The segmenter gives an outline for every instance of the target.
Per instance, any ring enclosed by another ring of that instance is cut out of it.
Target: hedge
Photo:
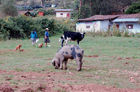
[[[31,31],[36,30],[38,35],[38,37],[43,37],[44,35],[44,31],[46,27],[48,27],[50,31],[50,36],[54,35],[58,33],[61,33],[66,30],[69,30],[69,28],[63,24],[60,24],[59,21],[53,20],[55,19],[51,19],[49,20],[48,18],[42,17],[37,17],[35,18],[23,16],[19,16],[15,17],[8,17],[4,19],[0,19],[0,39],[9,39],[14,38],[18,39],[23,38],[29,38],[30,36]]]

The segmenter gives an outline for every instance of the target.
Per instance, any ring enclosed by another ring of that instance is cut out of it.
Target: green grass
[[[81,72],[77,72],[76,69],[77,67],[75,62],[71,62],[71,60],[68,64],[68,70],[64,71],[65,70],[55,70],[53,66],[51,65],[51,61],[57,51],[60,47],[60,43],[58,41],[59,36],[54,36],[50,38],[51,42],[51,44],[50,42],[51,47],[45,48],[46,47],[40,48],[34,47],[31,45],[31,41],[27,39],[25,40],[16,40],[0,41],[0,70],[14,71],[21,72],[36,72],[40,73],[53,72],[62,72],[66,74],[62,77],[66,78],[62,81],[58,80],[60,79],[54,78],[56,83],[60,83],[65,84],[65,83],[74,84],[85,84],[90,83],[106,85],[115,86],[119,88],[140,88],[140,77],[139,79],[140,73],[140,43],[140,39],[138,38],[133,38],[111,37],[91,37],[87,36],[81,41],[80,46],[84,51],[85,56],[83,59],[84,63],[83,65],[83,69]],[[14,49],[18,44],[22,44],[22,48],[24,49],[24,52],[12,51],[8,51]],[[0,75],[0,83],[4,81],[3,78],[6,76],[10,77],[12,79],[13,76],[11,75]],[[135,83],[133,83],[129,81],[130,77],[134,77],[135,81]],[[14,84],[18,84],[18,80],[9,80]],[[39,43],[43,42],[43,38],[40,38],[40,39]],[[87,56],[97,55],[97,57],[89,57]],[[76,42],[71,42],[68,44],[76,44]],[[74,78],[72,74],[71,76],[69,73],[70,73],[74,74]],[[71,80],[66,80],[67,78],[71,78]],[[135,73],[137,73],[138,76],[136,76],[135,77]]]

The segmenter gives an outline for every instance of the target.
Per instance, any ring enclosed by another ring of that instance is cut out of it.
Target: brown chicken
[[[20,49],[22,46],[20,43],[16,48],[16,50],[20,50]]]
[[[38,43],[38,48],[42,48],[43,47],[43,43],[39,44]]]

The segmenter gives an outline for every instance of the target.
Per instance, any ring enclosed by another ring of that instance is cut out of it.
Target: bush
[[[121,36],[124,37],[130,37],[128,30],[124,30],[121,32]]]
[[[121,36],[120,30],[115,26],[117,25],[113,25],[112,34],[112,36],[122,37]]]
[[[44,31],[46,27],[48,27],[50,31],[50,36],[54,35],[58,33],[62,33],[65,30],[69,30],[69,28],[68,27],[64,25],[59,23],[59,22],[54,20],[54,19],[49,20],[49,19],[42,17],[37,17],[35,18],[23,16],[19,16],[15,17],[8,17],[4,19],[0,19],[0,30],[1,36],[0,34],[0,39],[5,39],[16,38],[20,39],[18,38],[29,38],[30,36],[31,31],[36,30],[38,35],[38,37],[44,37]]]
[[[39,9],[38,12],[44,12],[44,15],[54,15],[55,13],[54,9],[49,9],[47,10],[43,9]]]

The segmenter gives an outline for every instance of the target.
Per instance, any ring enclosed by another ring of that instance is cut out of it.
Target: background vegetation
[[[44,31],[46,27],[48,27],[50,31],[50,36],[53,35],[60,33],[61,33],[65,30],[72,30],[72,27],[71,29],[65,24],[60,24],[60,21],[57,21],[53,19],[49,19],[45,17],[37,17],[35,18],[23,16],[19,16],[15,17],[8,17],[4,19],[0,19],[0,30],[1,36],[0,34],[1,39],[19,38],[29,38],[30,36],[31,31],[33,31],[35,29],[37,31],[38,37],[43,37],[44,35]]]
[[[127,9],[125,13],[128,14],[140,13],[140,1],[135,3],[134,3]]]
[[[128,6],[132,4],[132,6],[125,12],[128,13],[137,13],[139,12],[139,8],[140,2],[132,3],[138,0],[119,0],[119,2],[116,0],[93,0],[74,0],[67,2],[66,1],[68,0],[61,0],[62,3],[63,4],[59,4],[59,7],[57,8],[73,8],[74,10],[72,17],[73,18],[72,20],[68,19],[65,19],[59,20],[55,18],[52,18],[53,14],[54,16],[55,14],[54,8],[48,8],[50,9],[43,8],[39,9],[35,9],[30,13],[34,16],[38,16],[37,13],[41,11],[44,12],[45,17],[30,17],[22,16],[17,14],[18,11],[16,7],[14,6],[16,6],[18,2],[24,1],[24,5],[28,4],[32,6],[44,3],[42,6],[44,6],[45,3],[51,3],[51,4],[55,3],[56,4],[61,2],[60,1],[60,0],[52,0],[48,1],[40,0],[34,1],[36,0],[0,0],[1,6],[1,11],[4,16],[9,16],[0,20],[0,39],[20,38],[29,38],[30,32],[35,29],[37,32],[39,37],[42,37],[44,34],[44,30],[47,26],[50,30],[50,35],[55,35],[53,34],[61,33],[65,30],[75,30],[75,23],[78,18],[83,18],[91,16],[97,14],[111,14],[114,12],[120,12],[120,10],[124,10],[124,7]],[[115,28],[111,29],[113,30],[109,30],[106,32],[92,33],[92,35],[109,36],[116,36],[118,37],[123,36],[128,37],[133,36],[133,34],[129,34],[127,30],[125,30],[121,31]],[[69,3],[73,3],[72,5]],[[139,33],[138,36],[139,38]]]
[[[112,14],[123,14],[128,7],[133,3],[138,1],[140,0],[80,0],[80,4],[78,5],[77,5],[79,9],[80,15],[79,13],[79,18],[84,18],[95,15],[105,15],[109,14],[107,15]]]

